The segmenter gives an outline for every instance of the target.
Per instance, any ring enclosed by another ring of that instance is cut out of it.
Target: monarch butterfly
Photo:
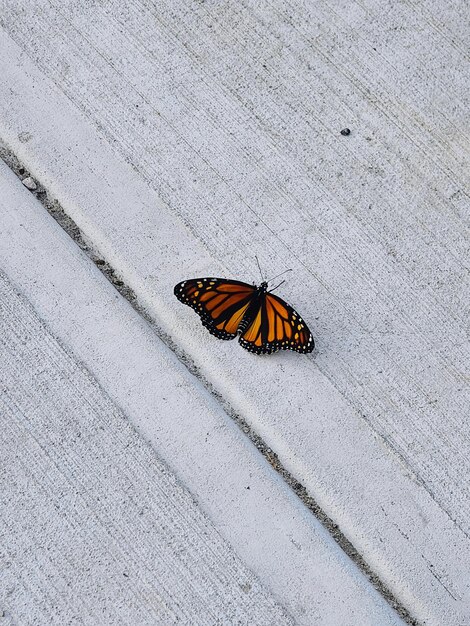
[[[244,349],[257,354],[269,354],[281,349],[288,349],[303,353],[311,353],[314,348],[314,341],[311,333],[304,321],[296,311],[280,298],[268,291],[268,282],[264,281],[258,286],[238,281],[219,278],[195,278],[178,283],[174,289],[174,293],[181,302],[193,308],[199,315],[204,326],[219,339],[230,340],[240,335],[239,342]]]

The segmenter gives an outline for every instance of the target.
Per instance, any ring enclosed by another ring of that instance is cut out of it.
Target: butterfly
[[[314,348],[314,340],[308,327],[298,313],[282,299],[268,291],[268,284],[265,280],[258,286],[238,281],[219,278],[195,278],[178,283],[174,289],[175,296],[183,303],[193,308],[199,315],[203,324],[211,334],[220,339],[229,340],[239,335],[239,342],[243,348],[256,354],[269,354],[278,350],[288,349],[303,353],[311,353]]]

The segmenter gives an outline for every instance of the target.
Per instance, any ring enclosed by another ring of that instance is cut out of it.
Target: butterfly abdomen
[[[260,297],[262,297],[262,292],[259,288],[253,296],[252,300],[242,320],[239,325],[238,330],[238,334],[243,334],[251,323],[252,323],[259,309],[260,305]]]

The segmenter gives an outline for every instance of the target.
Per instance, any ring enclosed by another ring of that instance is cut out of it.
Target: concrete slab
[[[158,338],[152,328],[134,311],[4,164],[0,164],[0,267],[15,287],[3,279],[1,304],[2,456],[4,462],[2,518],[6,567],[3,571],[3,604],[19,623],[61,623],[74,619],[79,623],[149,623],[226,624],[289,623],[277,603],[281,603],[297,624],[401,624],[400,619],[207,392]]]
[[[412,614],[429,623],[465,623],[469,617],[469,496],[461,477],[468,467],[470,437],[464,416],[468,406],[468,240],[468,71],[461,3],[451,3],[444,14],[437,2],[403,3],[385,8],[382,3],[290,3],[209,3],[170,2],[93,5],[37,2],[6,2],[2,26],[15,43],[5,38],[2,137],[67,209],[100,252],[111,262],[165,331],[231,407],[250,423],[312,494]],[[282,287],[284,294],[312,324],[319,349],[310,360],[287,354],[261,361],[208,337],[195,318],[173,300],[172,285],[187,276],[223,274],[247,280],[256,276],[255,253],[269,273],[293,266],[297,279]]]
[[[166,625],[175,624],[294,624],[293,620],[266,592],[200,510],[192,496],[181,487],[173,473],[159,461],[151,447],[140,436],[87,370],[54,338],[26,300],[14,288],[4,274],[0,272],[0,393],[2,487],[1,491],[2,563],[0,582],[2,611],[17,624]]]

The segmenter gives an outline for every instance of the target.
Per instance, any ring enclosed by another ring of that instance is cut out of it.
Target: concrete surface
[[[276,623],[283,616],[263,589],[267,589],[299,624],[401,624],[400,619],[199,383],[161,342],[152,329],[118,293],[5,165],[0,163],[0,267],[23,296],[14,296],[8,286],[2,301],[2,387],[5,393],[2,417],[6,428],[16,423],[11,442],[3,442],[9,475],[3,477],[2,494],[8,504],[2,512],[8,530],[4,544],[12,571],[5,569],[4,595],[13,587],[17,595],[2,597],[7,612],[17,613],[19,624],[48,623],[51,594],[59,578],[66,587],[79,590],[77,599],[64,594],[55,596],[58,622],[75,613],[81,595],[89,608],[82,623],[132,623],[127,616],[134,614],[143,623],[168,619],[167,608],[187,624]],[[36,450],[35,440],[41,443],[31,480],[20,484],[29,448]],[[59,518],[55,510],[62,487],[55,489],[50,472],[67,478],[66,503]],[[129,595],[121,597],[121,570],[125,561],[141,586],[128,588]],[[165,596],[165,608],[147,605],[162,584],[172,598]],[[171,476],[171,469],[212,521],[207,521]],[[104,564],[117,540],[125,555]],[[187,583],[173,584],[168,570],[174,568],[175,579],[187,573]],[[38,600],[27,596],[27,585],[35,581]],[[68,568],[84,552],[85,561],[81,569]],[[40,538],[49,525],[57,529],[48,531],[49,543],[43,545]],[[38,579],[38,570],[46,569],[56,573]],[[104,556],[95,560],[86,554],[95,549]],[[30,496],[35,510],[29,513],[24,500]],[[159,564],[149,544],[167,562]],[[207,599],[207,608],[200,605],[201,592]],[[225,585],[227,589],[227,606],[222,606]],[[61,538],[60,548],[53,543],[54,535]],[[155,452],[167,466],[164,472]],[[232,575],[226,559],[234,562]],[[148,523],[142,525],[142,509]],[[131,424],[142,434],[138,439]],[[103,579],[102,566],[110,575]],[[254,595],[245,597],[249,586]]]
[[[3,3],[0,137],[68,211],[98,251],[112,264],[173,343],[199,368],[201,381],[213,387],[261,436],[327,512],[410,613],[426,624],[465,624],[470,618],[469,493],[463,477],[469,471],[468,386],[468,243],[468,32],[462,25],[468,10],[463,3],[412,2],[286,3],[145,2],[92,4],[32,1]],[[223,274],[250,281],[257,276],[255,253],[269,274],[291,267],[296,271],[281,292],[312,326],[319,350],[310,358],[282,355],[260,360],[208,337],[195,317],[171,297],[173,284],[189,276]]]
[[[4,274],[0,274],[0,358],[2,362],[0,408],[2,418],[1,447],[2,480],[1,513],[3,563],[0,578],[2,608],[18,624],[162,625],[179,624],[294,624],[284,611],[274,602],[201,512],[191,495],[180,486],[172,473],[165,467],[83,366],[57,342],[28,303],[14,288]]]

